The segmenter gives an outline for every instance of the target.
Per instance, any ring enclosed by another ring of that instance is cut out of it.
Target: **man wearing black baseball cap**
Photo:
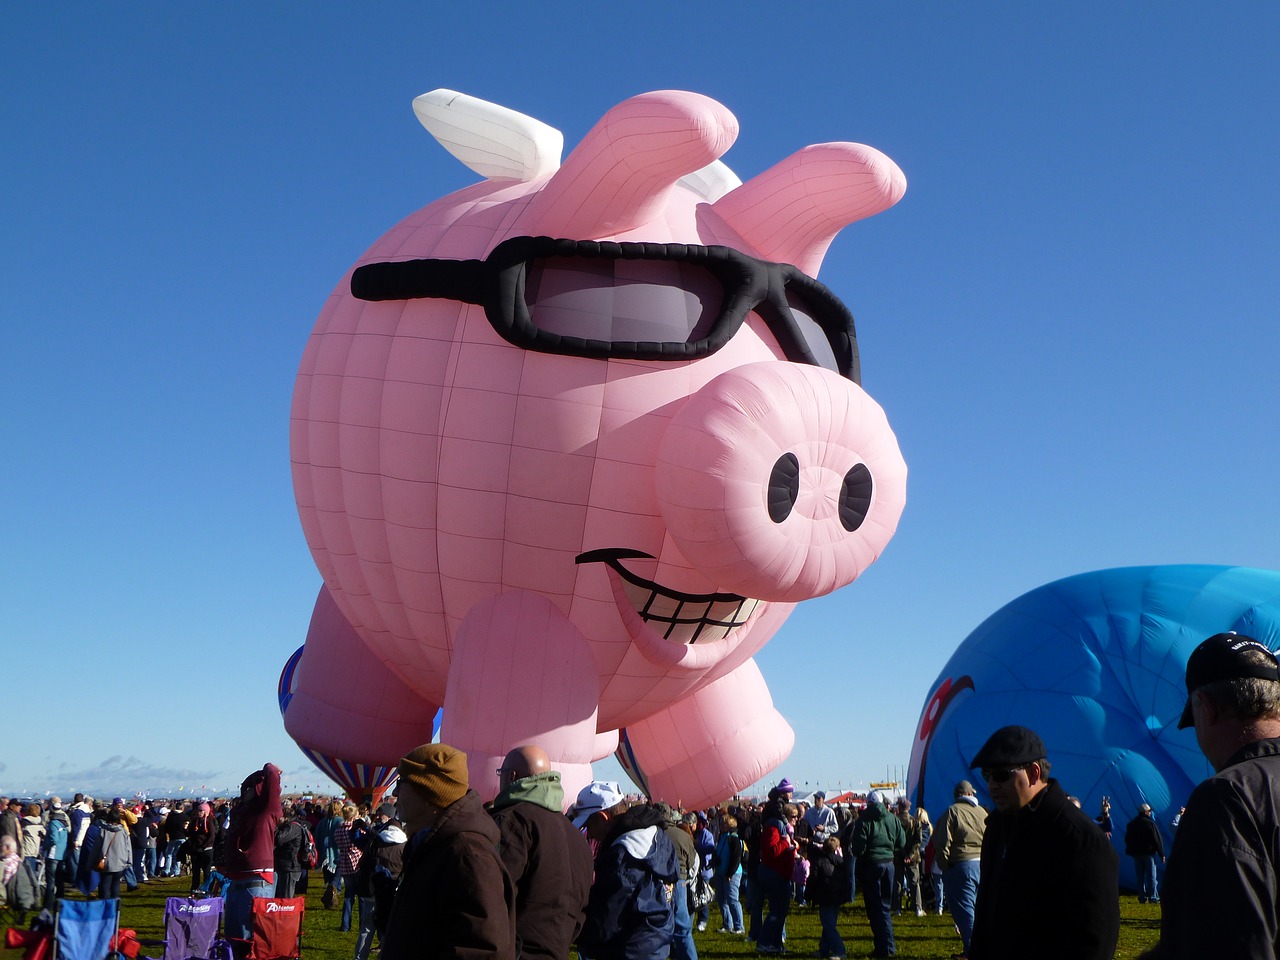
[[[1078,960],[1109,960],[1114,956],[1119,936],[1118,855],[1094,821],[1069,801],[1057,780],[1048,777],[1050,767],[1043,742],[1033,730],[1017,725],[997,729],[975,756],[971,766],[979,770],[997,810],[987,818],[980,861],[980,875],[968,956],[972,960],[998,960],[1033,953],[1038,957]]]
[[[1186,805],[1168,860],[1162,904],[1161,940],[1147,958],[1274,957],[1280,938],[1277,873],[1280,868],[1280,699],[1280,665],[1268,646],[1244,634],[1224,633],[1209,637],[1192,652],[1186,667],[1187,701],[1178,728],[1194,726],[1199,747],[1217,773],[1196,788]]]

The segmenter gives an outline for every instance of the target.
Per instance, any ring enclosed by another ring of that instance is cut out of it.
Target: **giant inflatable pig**
[[[852,316],[835,294],[813,278],[836,231],[897,202],[906,180],[892,161],[871,147],[845,142],[810,145],[743,184],[719,160],[737,136],[737,121],[723,105],[693,92],[663,91],[633,97],[610,110],[561,164],[559,133],[530,118],[449,90],[418,97],[414,110],[435,138],[485,180],[430,203],[378,239],[330,294],[305,350],[292,402],[293,481],[303,528],[324,582],[285,713],[286,730],[305,748],[368,763],[389,763],[430,736],[433,716],[443,708],[442,739],[467,751],[472,786],[492,797],[500,758],[514,745],[536,741],[549,751],[571,797],[624,730],[651,796],[692,806],[711,804],[758,780],[787,756],[794,742],[752,658],[798,603],[847,585],[877,558],[896,528],[905,499],[905,466],[882,409],[862,390]]]

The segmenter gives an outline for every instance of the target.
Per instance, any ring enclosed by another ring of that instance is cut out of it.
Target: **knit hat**
[[[436,807],[446,808],[461,798],[467,791],[469,786],[466,754],[457,748],[440,743],[429,743],[418,747],[401,759],[398,769],[400,785],[414,788],[420,797]]]

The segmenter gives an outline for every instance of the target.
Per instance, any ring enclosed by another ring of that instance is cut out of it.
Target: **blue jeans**
[[[858,858],[858,882],[863,893],[870,926],[872,930],[875,954],[879,956],[889,956],[896,953],[891,916],[891,908],[894,898],[894,865],[892,861],[876,862]]]
[[[275,886],[274,881],[269,883],[263,879],[256,877],[251,879],[230,880],[226,888],[224,914],[224,928],[227,937],[239,940],[249,940],[251,929],[251,901],[256,898],[273,898]]]
[[[968,954],[973,930],[975,902],[980,879],[980,860],[962,860],[943,872],[943,879],[946,902],[961,936],[964,954]]]
[[[340,926],[340,931],[350,931],[353,914],[354,902],[357,896],[355,888],[355,874],[347,876],[343,890],[343,905]]]
[[[845,946],[837,928],[837,922],[839,910],[838,906],[830,905],[820,905],[818,909],[819,917],[822,927],[819,943],[818,952],[820,958],[842,958],[846,956]]]
[[[170,877],[177,876],[180,872],[180,863],[178,852],[184,842],[184,839],[171,839],[167,844],[163,856],[163,869],[164,875]]]
[[[761,869],[757,866],[748,878],[748,892],[747,901],[750,925],[748,929],[748,938],[754,940],[758,939],[763,924],[763,908],[764,898],[763,891],[758,878]]]
[[[675,886],[674,895],[674,907],[675,923],[670,952],[671,960],[697,960],[698,956],[692,933],[692,923],[689,911],[687,886],[685,880],[678,880]]]
[[[1139,903],[1146,902],[1158,903],[1160,898],[1158,889],[1157,870],[1157,863],[1155,855],[1133,855],[1139,887]]]
[[[784,878],[775,871],[762,864],[757,871],[757,880],[761,889],[762,898],[767,900],[767,909],[757,942],[757,949],[763,952],[781,953],[786,935],[785,923],[789,910],[791,895],[791,884],[789,878]]]
[[[742,874],[739,872],[730,877],[717,877],[717,900],[721,909],[722,925],[725,930],[736,933],[743,933],[743,917],[742,908],[739,896]]]
[[[373,896],[360,897],[359,912],[359,928],[355,948],[354,960],[368,960],[374,937],[376,927],[375,920],[375,901]]]

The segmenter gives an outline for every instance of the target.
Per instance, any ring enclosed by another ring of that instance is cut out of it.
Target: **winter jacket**
[[[679,869],[675,848],[663,828],[663,814],[653,807],[645,806],[628,810],[613,821],[614,826],[602,844],[595,859],[595,881],[590,894],[584,926],[578,940],[581,953],[595,960],[664,960],[668,955],[675,926],[673,895]]]
[[[195,851],[201,851],[210,850],[214,847],[219,828],[213,814],[204,814],[196,813],[189,822],[188,837],[191,849]]]
[[[22,836],[19,852],[25,858],[39,858],[42,843],[45,836],[46,830],[41,817],[37,816],[25,816],[21,818]]]
[[[63,860],[70,840],[71,830],[69,817],[65,811],[58,809],[51,811],[46,828],[46,835],[42,845],[41,856],[46,859]]]
[[[103,822],[92,856],[94,866],[100,860],[106,859],[104,871],[108,873],[121,873],[132,863],[132,850],[128,831],[123,825]]]
[[[242,783],[240,802],[234,807],[225,840],[225,865],[227,874],[234,880],[274,871],[274,841],[276,828],[282,816],[280,797],[280,769],[269,762],[261,770],[252,774]]]
[[[869,803],[863,810],[851,831],[850,854],[862,861],[877,863],[893,861],[896,854],[906,848],[907,838],[901,822],[895,814],[889,812],[884,804]]]
[[[279,824],[276,831],[274,849],[274,869],[277,873],[300,874],[304,868],[299,857],[305,838],[304,827],[297,819],[290,819]]]
[[[839,906],[850,901],[852,894],[849,872],[841,855],[822,846],[811,847],[809,859],[809,874],[804,894],[805,900],[814,906]]]
[[[339,816],[328,816],[317,821],[313,834],[319,857],[319,866],[332,874],[338,872],[338,858],[335,837],[335,831],[343,825],[343,819]]]
[[[515,913],[513,884],[495,849],[501,835],[473,789],[466,794],[445,809],[435,826],[416,833],[404,850],[404,866],[381,951],[382,960],[515,960]]]
[[[1202,782],[1191,794],[1173,841],[1162,890],[1161,942],[1150,955],[1161,960],[1215,957],[1271,960],[1280,953],[1280,891],[1277,887],[1280,864],[1280,739],[1266,739],[1249,744],[1233,755],[1216,775]]]
[[[783,820],[777,819],[764,820],[762,825],[759,869],[769,869],[789,882],[792,878],[796,848]]]
[[[744,843],[735,831],[730,831],[721,834],[718,840],[714,857],[715,869],[715,875],[719,877],[728,878],[742,872],[744,857]]]
[[[1151,815],[1140,814],[1128,823],[1125,833],[1125,854],[1129,856],[1164,856],[1163,841],[1157,825]]]
[[[945,812],[934,833],[933,842],[936,859],[941,870],[946,871],[960,862],[980,859],[988,814],[972,797],[961,797]]]
[[[192,815],[190,810],[179,811],[173,810],[165,818],[161,825],[160,840],[165,845],[171,841],[181,841],[187,839]]]
[[[552,771],[515,780],[495,799],[491,813],[501,835],[498,852],[515,886],[517,935],[521,956],[564,960],[582,927],[591,886],[593,865],[590,847],[579,830],[563,815],[563,793],[560,772]]]
[[[71,841],[76,848],[80,848],[84,842],[91,821],[93,810],[91,805],[84,801],[71,805],[68,815],[71,826]]]
[[[970,960],[996,960],[1024,956],[1033,942],[1037,959],[1050,960],[1112,960],[1119,935],[1118,855],[1096,823],[1072,804],[1056,780],[1052,779],[1022,810],[992,813],[988,818],[983,843],[974,924],[969,953]],[[1206,956],[1225,956],[1229,954],[1212,952]]]

